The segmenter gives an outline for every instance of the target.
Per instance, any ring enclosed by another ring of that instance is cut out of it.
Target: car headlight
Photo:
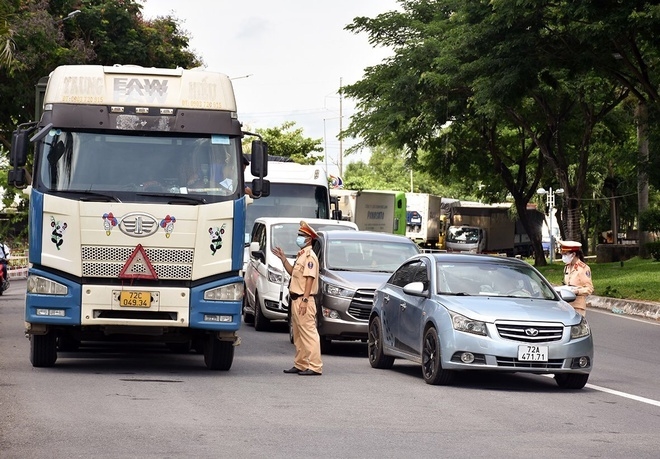
[[[449,311],[452,321],[453,328],[458,331],[479,335],[485,336],[487,335],[487,331],[485,322],[473,320],[466,317],[460,314]]]
[[[273,267],[269,265],[267,270],[268,276],[268,281],[272,283],[280,284],[283,283],[283,272],[279,269]]]
[[[590,327],[587,321],[583,316],[581,322],[577,325],[571,326],[571,339],[576,339],[585,337],[590,335]]]
[[[27,292],[36,294],[65,295],[69,292],[67,286],[44,277],[35,275],[30,275],[27,280]]]
[[[243,282],[226,285],[204,291],[204,300],[217,301],[242,301],[244,294],[244,285]]]
[[[328,295],[342,297],[351,298],[354,296],[355,290],[347,289],[337,285],[326,283],[323,288],[323,292]]]

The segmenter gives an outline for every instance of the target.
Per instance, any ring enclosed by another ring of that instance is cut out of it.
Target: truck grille
[[[364,290],[357,290],[348,308],[348,313],[355,318],[359,320],[367,321],[373,306],[375,291],[374,289]]]
[[[133,252],[134,248],[128,247],[88,246],[81,246],[82,272],[84,277],[111,278],[117,278],[128,259]],[[145,248],[145,252],[157,274],[159,279],[174,280],[191,280],[194,255],[194,249]]]
[[[547,324],[529,323],[501,322],[496,324],[498,332],[501,338],[506,339],[529,343],[537,343],[557,341],[561,340],[564,330],[563,324]]]

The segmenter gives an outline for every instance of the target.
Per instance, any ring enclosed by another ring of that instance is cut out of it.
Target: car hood
[[[580,322],[581,316],[567,303],[563,301],[535,299],[531,298],[510,298],[483,296],[463,297],[441,296],[438,302],[450,310],[476,320],[492,323],[498,320],[523,321],[537,321],[560,322],[566,325],[574,325]]]
[[[369,272],[351,271],[333,271],[324,269],[320,276],[324,282],[332,283],[340,286],[344,288],[356,290],[359,289],[375,289],[381,286],[384,282],[388,280],[392,273]]]

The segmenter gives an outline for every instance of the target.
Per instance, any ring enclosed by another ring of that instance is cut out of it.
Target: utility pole
[[[339,96],[339,156],[338,161],[339,173],[339,177],[343,177],[343,143],[341,134],[343,130],[343,95],[342,90],[343,84],[342,77],[340,77]]]

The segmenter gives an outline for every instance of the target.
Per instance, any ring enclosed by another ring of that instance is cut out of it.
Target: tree
[[[324,157],[312,155],[313,152],[323,152],[323,138],[315,139],[304,137],[302,128],[296,128],[294,121],[288,121],[277,127],[256,129],[256,133],[262,136],[264,140],[268,143],[268,149],[269,155],[287,157],[301,164],[314,164]],[[248,151],[248,147],[244,147],[244,150]]]
[[[582,238],[580,223],[580,201],[589,188],[587,180],[593,132],[627,95],[627,90],[572,57],[557,34],[551,33],[548,22],[556,18],[562,5],[533,2],[498,2],[423,0],[402,3],[403,11],[385,13],[373,19],[357,17],[347,29],[357,32],[367,32],[371,44],[393,47],[394,55],[382,64],[367,69],[363,80],[343,89],[346,94],[357,99],[360,111],[347,130],[347,134],[362,137],[369,146],[382,141],[414,152],[423,149],[435,157],[436,171],[464,171],[464,180],[477,180],[495,184],[492,171],[514,199],[519,213],[535,195],[537,186],[549,168],[567,192],[568,206],[567,232],[571,237]],[[519,142],[511,142],[509,132],[517,132]],[[451,130],[442,129],[450,122]]]
[[[14,32],[10,25],[10,18],[13,8],[10,7],[10,0],[0,0],[0,68],[9,66],[13,59],[14,46],[13,37]]]

